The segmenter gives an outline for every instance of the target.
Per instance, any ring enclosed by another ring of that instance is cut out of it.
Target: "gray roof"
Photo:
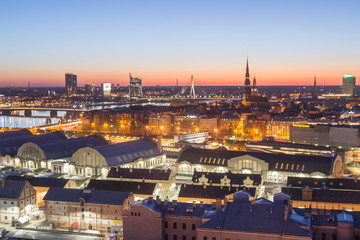
[[[248,155],[263,160],[269,164],[269,170],[279,171],[312,173],[317,171],[328,175],[332,173],[332,168],[335,157],[331,156],[320,156],[296,154],[269,153],[250,151],[238,151],[224,150],[206,149],[194,148],[188,146],[181,150],[177,162],[187,161],[193,164],[200,164],[220,166],[227,166],[227,161],[234,158]],[[209,160],[211,157],[212,161],[206,161],[205,158]]]
[[[13,198],[15,199],[19,197],[24,187],[26,182],[25,180],[21,181],[16,181],[3,179],[3,180],[0,181],[0,198]]]
[[[45,201],[73,202],[79,202],[80,199],[84,199],[86,203],[98,204],[111,205],[123,205],[124,201],[130,196],[130,192],[111,191],[97,190],[91,190],[90,194],[83,189],[71,189],[65,188],[51,187],[48,191],[44,198]]]
[[[202,217],[204,213],[213,209],[212,205],[206,204],[197,204],[180,202],[176,202],[176,204],[174,204],[170,201],[165,203],[164,201],[161,201],[158,205],[156,199],[150,199],[148,198],[144,200],[143,206],[148,208],[155,212],[161,213],[162,216],[169,215],[175,216],[194,217]],[[131,205],[141,204],[141,200],[137,202],[133,202]],[[188,211],[191,210],[193,211]]]
[[[55,141],[41,143],[37,144],[44,152],[46,159],[53,159],[68,158],[72,156],[75,152],[81,148],[88,147],[92,147],[106,145],[108,144],[107,140],[103,137],[99,135],[90,135],[92,136],[78,138],[66,139],[62,139]]]
[[[149,139],[146,138],[138,140],[120,143],[101,146],[95,147],[91,147],[96,150],[104,157],[106,161],[109,166],[114,166],[135,161],[140,158],[148,158],[161,155],[161,153],[158,149],[156,143]]]
[[[28,175],[22,176],[20,176],[10,175],[5,178],[8,180],[19,181],[23,181],[27,180],[32,186],[47,187],[63,187],[68,183],[70,179],[59,178],[43,177],[37,177]]]
[[[31,131],[30,131],[27,129],[23,129],[16,131],[12,131],[0,132],[0,139],[11,137],[23,136],[32,135]]]
[[[304,217],[293,211],[288,216],[287,220],[284,219],[285,207],[284,202],[273,202],[261,200],[256,200],[252,203],[243,191],[238,193],[234,194],[234,202],[229,202],[225,211],[218,211],[208,216],[210,220],[200,225],[199,228],[205,228],[220,229],[232,231],[252,232],[263,233],[269,233],[285,235],[300,236],[304,236],[308,237],[311,236],[310,223],[310,219]],[[310,230],[306,230],[307,227]]]
[[[33,135],[21,136],[6,138],[1,138],[0,141],[0,155],[7,155],[14,156],[16,155],[19,148],[25,143],[29,142],[38,143],[54,141],[62,139],[66,139],[66,137],[63,133],[59,132],[55,132],[51,133],[38,135]]]

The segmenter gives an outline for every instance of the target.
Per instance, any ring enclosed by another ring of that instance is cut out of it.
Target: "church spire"
[[[244,89],[244,93],[243,96],[244,100],[248,100],[251,94],[251,87],[249,70],[248,59],[247,57],[246,69],[245,80],[244,85],[245,85]]]
[[[313,99],[318,99],[317,87],[316,82],[316,74],[314,77],[314,83],[313,92],[313,96],[312,94]]]

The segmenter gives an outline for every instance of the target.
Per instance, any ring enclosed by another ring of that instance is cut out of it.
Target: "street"
[[[71,233],[69,232],[61,233],[58,231],[52,232],[44,231],[28,230],[24,230],[18,229],[12,231],[5,235],[2,239],[27,239],[48,240],[92,240],[101,239],[101,237],[94,236],[78,233]]]

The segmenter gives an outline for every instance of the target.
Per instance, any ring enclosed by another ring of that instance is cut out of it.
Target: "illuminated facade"
[[[129,72],[129,93],[130,99],[133,98],[141,98],[143,97],[142,84],[142,79],[140,78],[133,78],[131,74]]]
[[[65,76],[65,85],[67,96],[69,96],[73,95],[77,93],[77,75],[76,75],[72,73],[66,73]]]
[[[343,84],[342,86],[343,94],[351,95],[349,96],[353,97],[355,96],[355,94],[356,78],[354,76],[350,75],[344,75],[343,80]]]
[[[53,223],[56,228],[62,228],[76,230],[95,230],[107,232],[120,231],[123,224],[122,219],[121,211],[128,208],[129,204],[135,199],[130,192],[109,191],[86,189],[76,189],[54,188],[50,188],[44,198],[45,204],[45,211],[46,221]]]
[[[288,176],[312,177],[323,177],[327,176],[338,175],[342,173],[342,160],[340,156],[333,157],[323,156],[295,155],[242,151],[216,150],[202,149],[186,147],[181,151],[177,161],[177,172],[180,173],[192,175],[194,171],[213,172],[224,173],[230,171],[233,173],[258,174],[262,175],[263,182],[282,183],[286,183]]]
[[[102,96],[104,100],[110,100],[111,96],[111,83],[103,83],[101,84],[102,92]]]
[[[7,180],[5,176],[0,182],[0,223],[10,223],[14,220],[18,219],[22,216],[30,216],[32,212],[36,207],[36,195],[35,190],[28,181],[25,180],[21,181]]]

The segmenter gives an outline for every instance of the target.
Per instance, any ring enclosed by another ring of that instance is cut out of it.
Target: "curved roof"
[[[12,131],[0,132],[0,139],[5,138],[11,137],[24,136],[33,135],[32,132],[27,129],[23,129],[16,131]]]
[[[328,175],[332,173],[332,168],[335,157],[329,156],[299,155],[276,153],[269,153],[249,151],[235,151],[225,150],[203,149],[189,147],[185,147],[180,153],[177,162],[187,161],[193,164],[200,164],[222,166],[227,166],[227,161],[233,158],[249,155],[249,156],[263,160],[269,164],[269,170],[292,172],[302,172],[307,173],[320,172]]]
[[[63,133],[59,132],[54,132],[52,133],[37,135],[20,136],[7,138],[0,138],[0,155],[8,155],[15,156],[19,148],[20,147],[25,143],[29,142],[38,143],[54,141],[62,139],[66,139],[66,137]]]
[[[81,148],[88,147],[93,147],[98,146],[107,145],[108,143],[106,139],[99,135],[90,135],[92,136],[78,138],[66,139],[62,139],[55,141],[41,143],[36,145],[43,151],[47,159],[54,159],[67,158],[72,156],[75,152]]]
[[[147,158],[155,156],[161,155],[161,152],[159,151],[155,142],[149,139],[144,138],[139,140],[107,145],[92,147],[92,148],[100,153],[105,159],[109,167],[110,166],[114,166],[135,161],[140,158]]]

